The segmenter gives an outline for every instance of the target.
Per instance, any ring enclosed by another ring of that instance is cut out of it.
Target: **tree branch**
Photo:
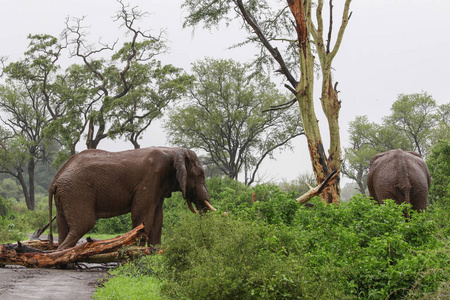
[[[273,47],[262,32],[253,16],[250,15],[245,8],[241,0],[235,0],[235,1],[245,20],[248,25],[251,26],[257,36],[262,43],[278,63],[280,66],[280,73],[284,74],[287,79],[294,88],[296,88],[298,83],[294,78],[288,69],[278,49]]]

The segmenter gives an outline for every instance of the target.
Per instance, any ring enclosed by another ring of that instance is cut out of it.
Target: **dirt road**
[[[8,267],[0,269],[0,299],[4,300],[15,299],[19,300],[24,299],[53,299],[78,300],[91,299],[96,287],[96,283],[99,278],[103,278],[106,274],[106,271],[75,270],[39,269],[30,269],[19,267]]]

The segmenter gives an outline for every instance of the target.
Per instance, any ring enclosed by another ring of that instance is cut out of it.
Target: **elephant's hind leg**
[[[58,243],[59,245],[63,243],[65,240],[68,234],[69,230],[66,218],[65,217],[60,211],[57,211],[57,218],[58,238]]]
[[[94,227],[95,223],[95,217],[91,218],[85,218],[82,222],[79,218],[76,222],[69,223],[69,227],[68,225],[69,230],[67,235],[63,242],[58,246],[58,250],[61,250],[69,248],[74,247],[81,238]]]

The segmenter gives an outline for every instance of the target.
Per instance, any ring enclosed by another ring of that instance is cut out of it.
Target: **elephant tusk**
[[[216,211],[217,210],[213,207],[212,206],[207,200],[204,200],[205,205],[212,211]]]
[[[193,206],[191,202],[192,201],[187,200],[187,203],[190,210],[195,214],[197,213],[197,212]]]

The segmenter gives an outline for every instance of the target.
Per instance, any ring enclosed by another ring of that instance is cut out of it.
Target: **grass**
[[[135,276],[131,277],[123,275],[120,275],[116,277],[112,277],[104,283],[104,288],[98,289],[94,295],[94,299],[110,300],[119,299],[131,300],[136,299],[162,299],[162,295],[160,293],[162,282],[153,276]]]

